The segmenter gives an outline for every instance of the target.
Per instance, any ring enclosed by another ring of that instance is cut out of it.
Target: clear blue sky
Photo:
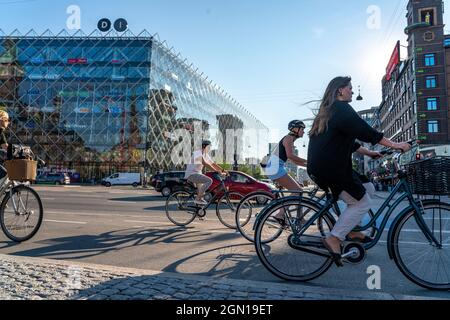
[[[121,16],[128,20],[130,30],[137,34],[145,28],[151,33],[157,33],[186,58],[218,84],[270,128],[284,130],[291,119],[304,119],[312,116],[311,109],[300,104],[320,97],[329,81],[336,75],[351,75],[356,94],[358,85],[362,86],[364,101],[351,104],[357,111],[379,105],[381,97],[381,79],[397,39],[406,45],[406,37],[404,33],[407,0],[350,0],[346,1],[314,0],[124,0],[0,0],[0,27],[6,34],[18,28],[23,34],[32,28],[39,32],[49,29],[56,33],[65,28],[68,15],[65,11],[69,5],[78,5],[81,9],[81,29],[88,34],[95,29],[99,18],[106,17],[113,21]],[[367,22],[371,15],[367,10],[372,5],[379,6],[381,15],[380,29],[368,29]],[[448,14],[443,21],[450,21]],[[300,150],[303,144],[299,143]]]

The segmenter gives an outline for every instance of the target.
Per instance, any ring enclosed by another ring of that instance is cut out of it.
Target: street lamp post
[[[358,97],[355,99],[358,101],[362,101],[363,99],[363,97],[361,95],[361,90],[359,85],[358,87]]]

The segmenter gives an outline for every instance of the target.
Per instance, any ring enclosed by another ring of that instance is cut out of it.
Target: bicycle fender
[[[410,205],[401,212],[395,219],[392,223],[389,231],[387,240],[388,246],[387,244],[389,258],[392,260],[394,259],[394,253],[393,255],[394,249],[394,235],[396,231],[399,226],[400,221],[403,219],[406,214],[412,210],[414,210],[412,206]],[[436,199],[424,199],[426,200],[422,200],[423,205],[430,204],[436,204],[440,203],[440,201]]]

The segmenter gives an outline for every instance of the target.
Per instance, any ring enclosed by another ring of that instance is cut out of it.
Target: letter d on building
[[[99,21],[97,26],[100,31],[105,32],[109,31],[111,28],[111,21],[108,19],[104,18]]]

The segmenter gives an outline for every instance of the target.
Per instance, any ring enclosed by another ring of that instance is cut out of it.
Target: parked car
[[[79,173],[69,173],[70,182],[73,183],[80,183],[81,181],[81,177]]]
[[[140,173],[116,173],[106,178],[101,181],[101,184],[107,186],[105,187],[110,187],[113,185],[132,185],[133,187],[137,187],[140,183],[141,182],[141,178]]]
[[[70,184],[70,178],[68,174],[66,173],[46,173],[41,175],[37,176],[36,181],[37,184],[47,184],[62,185],[66,185]]]
[[[236,171],[230,171],[230,176],[225,179],[225,186],[228,187],[230,191],[239,193],[244,196],[255,191],[265,191],[269,192],[275,189],[273,185],[259,181],[252,177],[244,173]],[[184,172],[168,172],[156,176],[156,191],[161,192],[163,196],[168,197],[173,191],[182,190],[186,187],[184,180]],[[219,185],[220,181],[216,172],[209,172],[205,175],[213,179],[213,183],[209,190],[213,189]],[[218,195],[220,198],[221,194]]]
[[[154,176],[150,179],[150,184],[154,187],[156,191],[161,193],[164,197],[168,197],[173,191],[181,189],[185,186],[183,180],[185,175],[185,171],[173,171],[171,172],[167,172],[158,174]]]
[[[225,186],[232,192],[236,192],[241,194],[244,196],[257,191],[265,191],[270,192],[276,188],[273,185],[259,181],[251,176],[239,171],[229,171],[230,175],[226,178],[225,182]],[[220,181],[217,173],[213,172],[208,172],[206,175],[213,179],[213,183],[209,190],[212,190],[220,184]],[[218,197],[222,196],[219,193]]]
[[[162,179],[159,178],[162,176],[162,173],[158,173],[150,177],[149,181],[148,182],[148,183],[151,187],[156,188],[157,181]]]

